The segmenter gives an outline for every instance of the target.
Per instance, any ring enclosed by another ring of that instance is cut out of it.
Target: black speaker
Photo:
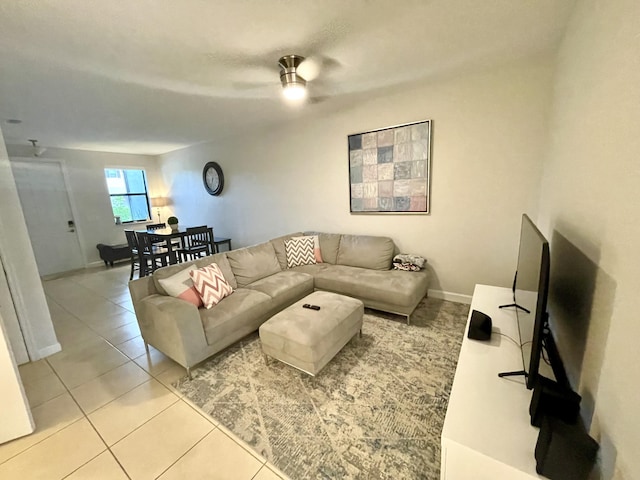
[[[535,449],[536,472],[552,480],[586,480],[589,476],[594,464],[599,445],[586,433],[581,425],[569,425],[554,417],[544,417]]]
[[[491,336],[492,324],[491,317],[483,313],[473,309],[470,321],[468,333],[468,338],[478,340],[489,340]]]
[[[567,387],[562,386],[556,382],[545,377],[539,376],[536,381],[530,405],[529,411],[531,418],[531,424],[537,427],[540,427],[545,416],[552,416],[560,419],[566,423],[571,424],[575,424],[579,416],[581,398],[578,394]]]

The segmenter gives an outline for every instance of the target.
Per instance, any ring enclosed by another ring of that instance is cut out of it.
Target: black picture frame
[[[430,214],[431,135],[432,120],[424,120],[369,131],[348,136],[350,207],[350,214]]]

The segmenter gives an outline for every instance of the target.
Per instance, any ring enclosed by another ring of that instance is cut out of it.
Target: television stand
[[[537,473],[534,453],[539,431],[530,424],[529,408],[532,392],[526,388],[524,377],[499,378],[497,374],[522,369],[522,355],[520,346],[494,333],[489,341],[478,341],[467,338],[468,327],[467,323],[441,435],[441,480],[493,480],[500,479],[519,480],[542,479]],[[513,294],[511,289],[476,284],[470,310],[478,310],[492,317],[493,329],[519,341],[518,324],[515,310],[505,310],[497,307],[512,300]]]
[[[498,377],[502,378],[506,377],[517,376],[521,376],[528,377],[528,373],[523,370],[519,370],[521,371],[516,371],[504,372],[498,373]]]
[[[526,309],[526,308],[521,306],[516,303],[512,303],[510,304],[504,304],[499,306],[498,308],[501,309],[512,307],[515,307],[517,311],[517,309],[520,309],[524,311],[524,312],[528,314],[531,313],[530,310]]]

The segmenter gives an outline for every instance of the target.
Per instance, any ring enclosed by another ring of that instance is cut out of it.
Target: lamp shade
[[[153,197],[149,200],[151,200],[151,206],[155,208],[156,207],[163,207],[168,206],[169,202],[167,197]]]

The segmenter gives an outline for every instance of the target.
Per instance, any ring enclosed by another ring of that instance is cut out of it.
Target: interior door
[[[11,165],[38,269],[41,276],[82,268],[84,264],[61,164],[53,161],[12,160]]]

